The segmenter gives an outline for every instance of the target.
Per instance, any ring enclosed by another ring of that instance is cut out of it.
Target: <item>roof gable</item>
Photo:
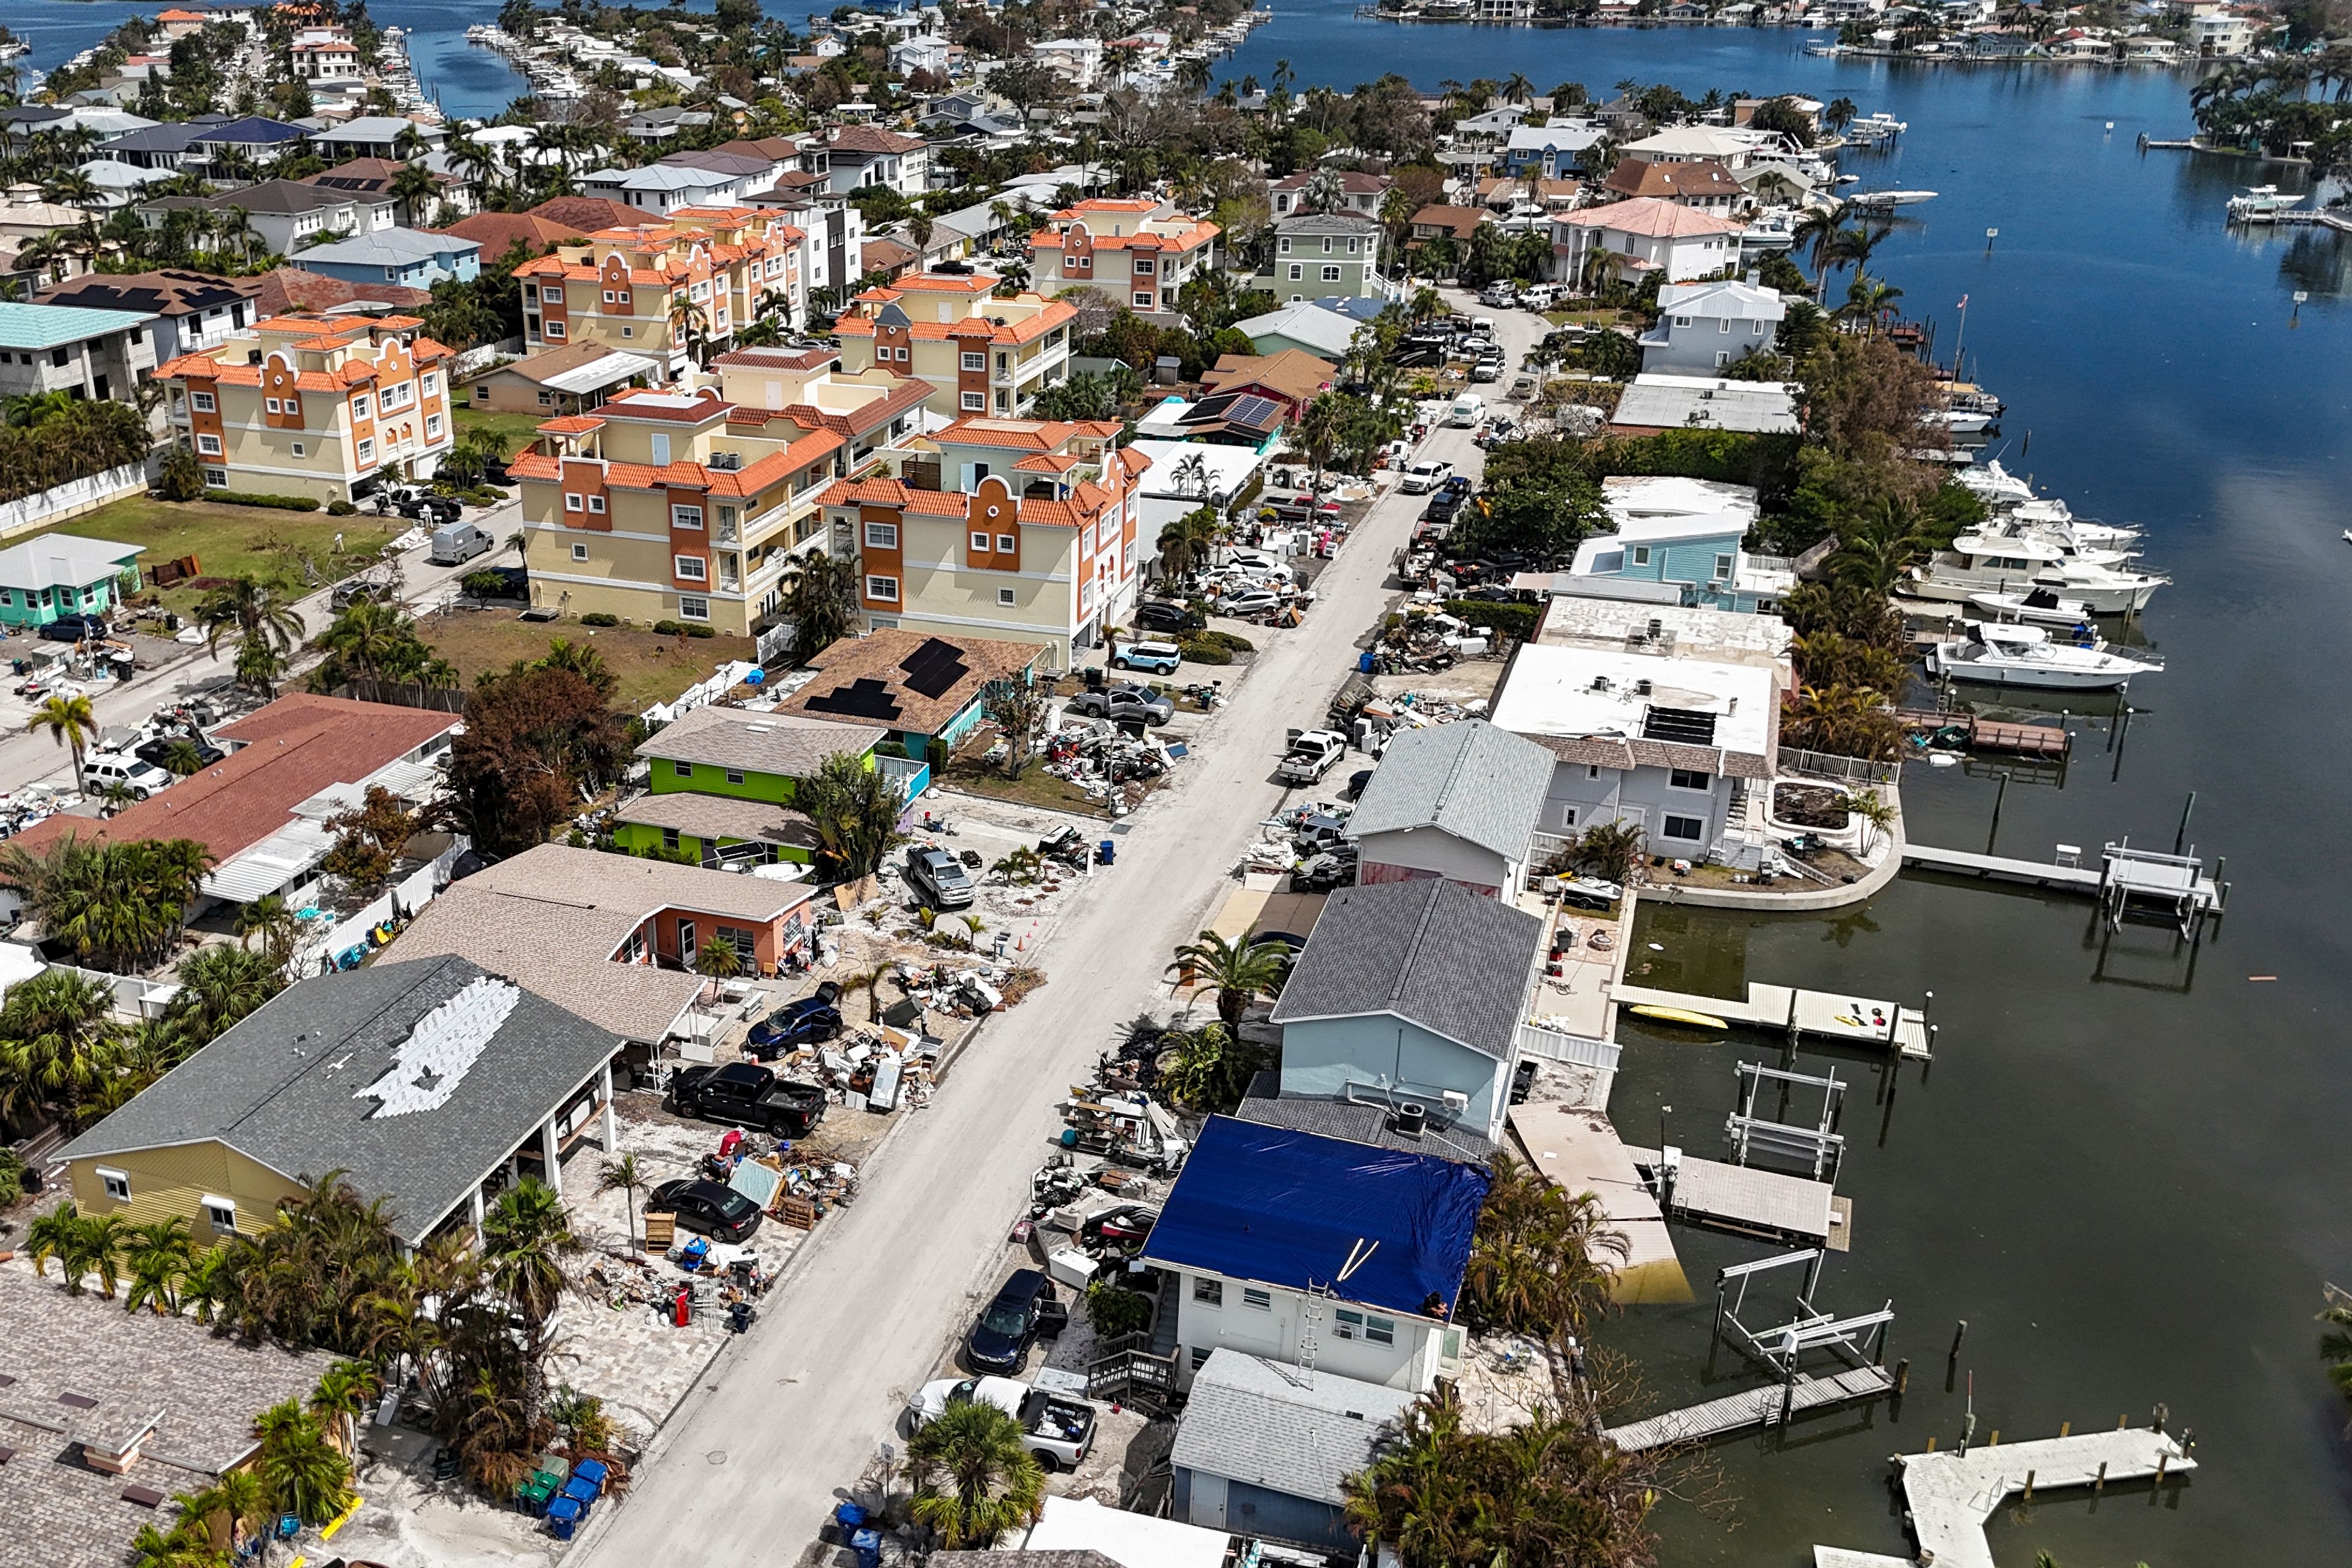
[[[1510,1060],[1542,934],[1542,921],[1496,899],[1483,897],[1440,877],[1339,889],[1328,900],[1271,1016],[1276,1025],[1381,1015],[1393,1016],[1501,1062]]]

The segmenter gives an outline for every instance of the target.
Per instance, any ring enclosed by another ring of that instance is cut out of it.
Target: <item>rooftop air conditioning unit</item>
[[[1408,1103],[1397,1107],[1391,1120],[1391,1130],[1402,1137],[1415,1139],[1422,1137],[1425,1130],[1427,1116],[1426,1108],[1419,1104]]]
[[[713,452],[709,458],[709,467],[716,470],[740,470],[741,464],[740,453],[733,452]]]
[[[1606,692],[1612,689],[1612,684],[1610,679],[1604,675],[1594,677],[1590,689],[1596,692]]]
[[[1663,636],[1663,619],[1653,617],[1647,623],[1647,637],[1654,641]]]
[[[1648,697],[1652,693],[1653,682],[1646,678],[1636,681],[1634,687],[1634,695]]]

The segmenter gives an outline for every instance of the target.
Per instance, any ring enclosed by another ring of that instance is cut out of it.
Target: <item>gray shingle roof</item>
[[[1234,1113],[1238,1120],[1410,1153],[1423,1153],[1481,1163],[1490,1159],[1498,1145],[1484,1135],[1462,1127],[1440,1127],[1433,1119],[1422,1138],[1407,1137],[1390,1129],[1388,1111],[1380,1106],[1304,1097],[1282,1098],[1279,1093],[1279,1071],[1261,1070]]]
[[[1525,859],[1554,773],[1554,758],[1543,746],[1481,720],[1466,720],[1400,733],[1389,744],[1350,820],[1355,836],[1434,827],[1513,861]]]
[[[661,761],[681,761],[798,779],[814,774],[829,756],[844,752],[862,756],[888,735],[881,727],[782,713],[756,713],[713,705],[696,709],[662,728],[637,747],[635,755]]]
[[[1538,918],[1443,879],[1340,889],[1328,900],[1271,1016],[1277,1026],[1309,1019],[1392,1014],[1500,1060],[1509,1059],[1544,930]]]
[[[1195,1377],[1171,1456],[1172,1465],[1258,1486],[1288,1496],[1336,1505],[1345,1501],[1344,1479],[1368,1468],[1376,1439],[1416,1401],[1414,1394],[1320,1372],[1316,1374],[1220,1347]]]
[[[101,1157],[163,1146],[216,1140],[292,1180],[310,1180],[341,1168],[362,1194],[386,1199],[397,1234],[419,1244],[487,1173],[573,1095],[621,1047],[616,1035],[509,982],[494,982],[488,994],[501,1001],[500,984],[512,991],[512,1006],[475,1055],[467,1055],[462,1026],[449,1038],[456,1052],[432,1055],[440,1084],[415,1109],[400,1109],[404,1080],[425,1065],[415,1034],[420,1023],[487,972],[462,959],[446,957],[323,976],[293,986],[207,1046],[63,1150],[61,1159]],[[392,1100],[367,1092],[381,1086]]]

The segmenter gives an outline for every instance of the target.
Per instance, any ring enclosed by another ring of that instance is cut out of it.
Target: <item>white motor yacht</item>
[[[1867,209],[1884,209],[1923,203],[1935,198],[1937,193],[1925,190],[1886,190],[1855,193],[1843,198],[1848,206]]]
[[[2111,689],[2125,687],[2133,677],[2161,671],[2161,661],[2119,654],[2103,645],[2085,647],[2053,640],[2042,626],[1969,622],[1960,638],[1937,643],[1926,657],[1929,674],[1962,681],[2054,689]]]
[[[2032,501],[2035,498],[2030,482],[2009,473],[1996,458],[1980,466],[1961,470],[1955,476],[1960,483],[1990,505],[1996,506]]]
[[[2230,198],[2226,210],[2228,220],[2244,223],[2268,223],[2276,221],[2278,215],[2294,209],[2305,199],[2304,195],[2282,193],[2274,184],[2251,186],[2242,194]]]
[[[1955,407],[1927,411],[1921,416],[1923,423],[1939,426],[1954,435],[1979,435],[1990,429],[1995,422],[1996,415],[1980,411]]]
[[[1969,595],[1967,603],[1994,621],[2024,623],[2071,627],[2085,625],[2095,614],[2085,600],[2063,597],[2051,589],[2035,587],[2021,593],[1979,593]]]
[[[1918,597],[1963,603],[1979,592],[2021,593],[2039,586],[2087,604],[2096,615],[2118,615],[2143,609],[2156,590],[2170,581],[2165,575],[2074,560],[2055,546],[2040,539],[1964,534],[1914,572],[1909,592]]]

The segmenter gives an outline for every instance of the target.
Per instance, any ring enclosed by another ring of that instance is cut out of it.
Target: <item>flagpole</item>
[[[1958,384],[1964,379],[1964,354],[1966,315],[1969,297],[1965,294],[1958,303],[1958,329],[1956,337],[1956,348],[1954,370],[1954,383]]]

